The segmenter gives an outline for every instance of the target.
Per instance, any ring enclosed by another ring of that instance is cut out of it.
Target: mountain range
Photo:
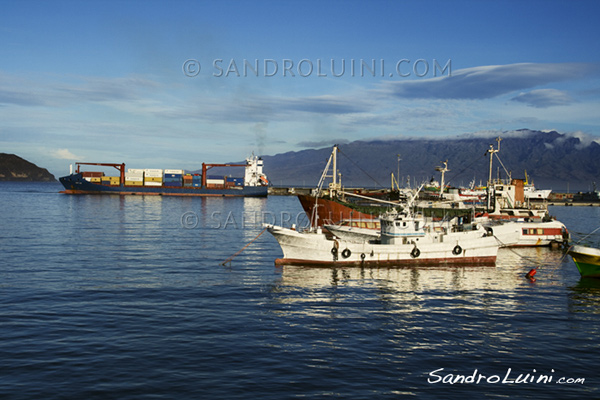
[[[406,186],[407,180],[413,186],[432,179],[440,181],[440,173],[435,168],[443,166],[442,162],[447,161],[449,171],[445,174],[445,182],[455,187],[468,186],[470,182],[486,184],[489,173],[489,148],[498,149],[497,135],[476,135],[439,139],[405,139],[356,141],[339,145],[338,168],[342,175],[342,183],[348,187],[391,187],[391,173],[401,177],[401,186]],[[508,174],[513,178],[525,179],[525,175],[539,188],[548,188],[558,191],[590,191],[596,181],[600,181],[600,143],[583,135],[565,134],[553,131],[522,130],[500,133],[500,150],[493,158],[493,177],[507,178]],[[285,153],[262,157],[265,165],[264,170],[274,186],[293,186],[314,187],[318,182],[333,147],[326,147]]]

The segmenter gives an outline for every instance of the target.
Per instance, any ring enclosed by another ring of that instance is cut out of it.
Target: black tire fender
[[[418,258],[420,255],[420,250],[416,247],[414,248],[413,249],[410,254],[412,258]]]

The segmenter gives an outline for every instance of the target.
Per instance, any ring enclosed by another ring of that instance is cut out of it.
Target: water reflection
[[[569,287],[568,302],[569,311],[573,313],[577,313],[600,314],[600,279],[594,278],[580,278],[576,285]]]
[[[407,292],[479,290],[487,287],[502,288],[513,288],[522,280],[516,276],[499,279],[498,268],[493,266],[427,267],[370,268],[352,267],[330,268],[320,268],[289,266],[281,266],[281,285],[307,288],[316,287],[339,286],[358,287],[370,284],[375,284],[381,287],[391,288],[395,291]]]

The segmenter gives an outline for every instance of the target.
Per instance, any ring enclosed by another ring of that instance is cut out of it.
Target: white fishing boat
[[[555,220],[543,221],[541,220],[528,222],[524,221],[495,221],[490,219],[481,221],[482,225],[492,234],[497,238],[500,243],[501,247],[543,247],[548,246],[555,247],[566,246],[570,238],[570,234],[564,224]]]
[[[494,265],[500,243],[480,224],[461,224],[454,222],[435,223],[413,215],[408,212],[386,214],[380,217],[381,224],[380,239],[360,242],[345,240],[325,232],[321,228],[311,229],[302,232],[295,230],[269,224],[264,225],[277,240],[283,252],[283,257],[275,260],[276,265],[390,265],[399,266],[408,264],[437,265],[474,264]]]

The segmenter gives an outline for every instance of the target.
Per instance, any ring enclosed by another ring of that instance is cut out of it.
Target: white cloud
[[[482,66],[462,69],[455,71],[449,76],[427,79],[384,83],[384,90],[397,97],[409,99],[486,99],[555,82],[574,80],[598,75],[600,71],[600,66],[596,64],[576,63],[559,63],[551,64],[529,63],[519,63],[504,65]]]
[[[76,155],[67,149],[58,149],[54,151],[51,154],[54,158],[68,160],[75,160],[82,159],[82,157]]]
[[[553,106],[566,105],[571,104],[573,101],[571,97],[565,92],[554,89],[538,89],[525,93],[524,91],[510,100],[521,102],[533,107],[540,108],[545,108]]]

